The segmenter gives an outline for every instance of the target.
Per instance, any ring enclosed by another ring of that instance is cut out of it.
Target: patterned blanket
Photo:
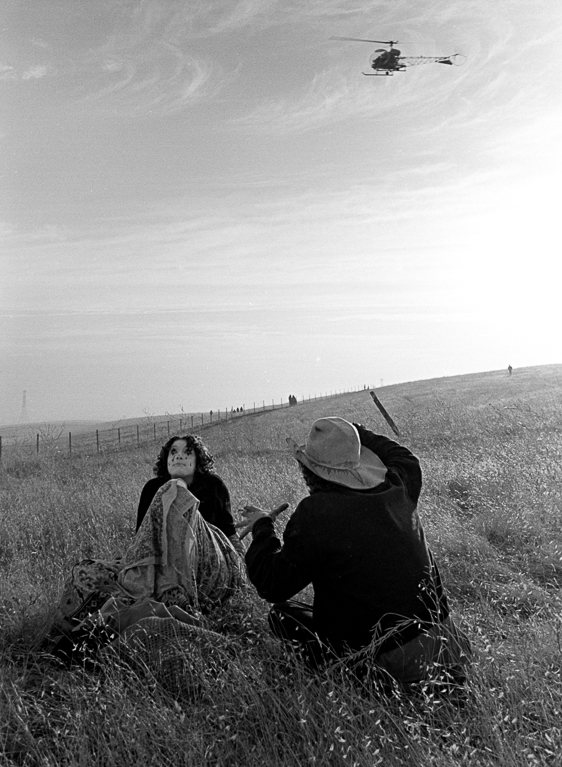
[[[100,610],[108,601],[117,599],[123,607],[154,600],[169,607],[175,605],[192,614],[207,613],[227,600],[244,582],[242,561],[223,532],[205,521],[198,511],[199,502],[182,480],[171,480],[158,490],[142,524],[122,558],[114,561],[87,559],[75,564],[63,590],[47,645],[60,647],[66,656],[72,655],[76,637],[80,637],[82,623],[87,623],[88,638],[92,639],[89,618]]]
[[[118,581],[123,590],[136,599],[151,597],[168,605],[173,604],[206,612],[225,601],[242,583],[242,567],[240,558],[223,532],[205,521],[198,511],[199,501],[181,480],[170,480],[156,494],[145,518],[122,561]]]

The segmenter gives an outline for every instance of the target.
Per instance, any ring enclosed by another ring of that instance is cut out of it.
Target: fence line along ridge
[[[44,429],[33,435],[16,435],[0,436],[0,462],[4,452],[17,447],[24,447],[36,454],[53,453],[70,456],[81,455],[107,454],[136,448],[168,438],[175,433],[183,433],[203,430],[223,422],[290,407],[307,402],[333,398],[371,388],[367,384],[357,388],[340,390],[320,395],[312,395],[304,396],[299,400],[292,394],[285,403],[281,399],[277,405],[271,399],[271,405],[267,405],[263,399],[261,407],[255,403],[247,409],[245,405],[236,408],[211,410],[206,413],[172,415],[168,418],[159,416],[146,416],[140,423],[119,425],[89,432],[85,431],[74,434],[63,426],[46,425]]]

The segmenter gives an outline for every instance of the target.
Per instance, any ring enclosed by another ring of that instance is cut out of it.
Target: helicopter
[[[465,57],[461,54],[454,54],[446,56],[402,56],[400,50],[394,47],[400,41],[385,41],[347,37],[331,37],[330,40],[366,42],[390,46],[388,50],[381,48],[374,51],[370,58],[370,66],[374,71],[361,73],[366,76],[390,76],[409,67],[429,63],[438,63],[458,66],[464,63]]]

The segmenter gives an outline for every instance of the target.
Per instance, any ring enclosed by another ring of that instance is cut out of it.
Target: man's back
[[[316,492],[301,501],[286,527],[282,553],[290,569],[306,569],[314,588],[314,625],[319,634],[337,644],[344,641],[354,648],[369,643],[373,627],[379,623],[379,631],[385,632],[407,618],[431,619],[426,605],[420,599],[420,583],[431,589],[431,561],[415,505],[408,496],[398,476],[390,471],[386,483],[370,491],[355,491],[344,487],[333,492]]]

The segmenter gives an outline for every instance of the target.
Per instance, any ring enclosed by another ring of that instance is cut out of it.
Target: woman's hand
[[[240,512],[245,516],[244,520],[235,524],[235,528],[241,528],[239,534],[239,538],[242,539],[251,532],[254,524],[257,520],[263,517],[268,517],[275,521],[278,515],[287,509],[289,505],[288,503],[283,503],[272,510],[268,511],[252,505],[247,505],[241,508]]]

